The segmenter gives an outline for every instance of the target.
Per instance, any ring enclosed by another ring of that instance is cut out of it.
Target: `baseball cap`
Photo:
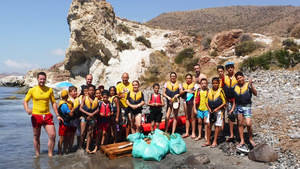
[[[233,67],[234,63],[235,62],[226,62],[225,67],[230,66],[232,65]]]
[[[68,91],[66,90],[62,90],[61,92],[61,96],[62,98],[68,96]]]

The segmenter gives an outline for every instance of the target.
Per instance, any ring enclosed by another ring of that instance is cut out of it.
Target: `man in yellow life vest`
[[[127,137],[131,128],[130,123],[128,121],[128,115],[129,111],[128,108],[128,104],[126,102],[127,96],[129,92],[133,90],[132,82],[131,84],[129,81],[129,74],[125,72],[124,74],[123,72],[121,79],[122,77],[122,82],[117,85],[116,87],[118,96],[119,96],[122,110],[127,122],[126,127],[126,137]]]

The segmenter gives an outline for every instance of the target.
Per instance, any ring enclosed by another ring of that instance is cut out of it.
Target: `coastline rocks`
[[[273,162],[278,160],[278,154],[267,144],[260,144],[255,147],[249,152],[248,157],[251,160],[261,162]]]
[[[24,86],[25,79],[24,81],[24,76],[5,76],[7,77],[0,78],[0,86],[13,87],[20,87]]]

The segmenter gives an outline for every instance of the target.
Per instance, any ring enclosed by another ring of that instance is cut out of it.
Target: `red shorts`
[[[75,132],[76,130],[76,128],[71,126],[67,126],[61,123],[59,125],[59,136],[69,136]]]
[[[108,130],[109,126],[109,122],[103,122],[105,123],[100,123],[98,126],[98,130],[99,132],[104,131],[106,132]]]
[[[31,116],[31,120],[33,128],[39,128],[44,125],[54,125],[53,118],[53,116],[50,112],[49,114],[41,115],[34,114]]]

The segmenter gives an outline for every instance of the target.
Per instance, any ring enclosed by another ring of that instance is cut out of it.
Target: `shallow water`
[[[57,135],[55,149],[55,156],[51,158],[48,158],[47,151],[47,144],[48,138],[44,129],[42,130],[41,137],[41,155],[38,159],[34,159],[33,137],[30,116],[24,111],[22,103],[23,101],[24,95],[14,94],[17,88],[0,87],[0,169],[10,168],[15,169],[20,168],[25,169],[29,169],[33,168],[38,169],[47,169],[51,168],[60,169],[64,169],[68,168],[73,169],[87,168],[91,169],[104,168],[141,168],[136,166],[144,165],[142,160],[138,159],[126,158],[114,160],[110,160],[99,152],[95,155],[88,155],[81,150],[70,154],[61,156],[57,155],[58,127],[57,119],[54,119]],[[4,100],[4,98],[9,96],[17,96],[18,100]]]

